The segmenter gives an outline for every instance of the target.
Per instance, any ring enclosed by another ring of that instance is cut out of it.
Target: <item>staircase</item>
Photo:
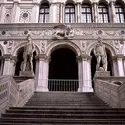
[[[51,92],[41,93],[43,92],[39,93],[35,93],[33,96],[27,103],[24,107],[12,107],[3,114],[1,119],[0,120],[0,125],[125,125],[125,109],[113,109],[111,108],[92,93],[73,93]]]

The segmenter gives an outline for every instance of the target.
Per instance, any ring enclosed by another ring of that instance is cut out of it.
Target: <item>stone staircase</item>
[[[1,119],[0,120],[0,125],[125,125],[125,109],[114,109],[110,107],[97,97],[96,97],[94,93],[77,93],[56,92],[48,92],[44,93],[40,92],[42,93],[35,93],[33,96],[27,103],[24,107],[12,107],[3,114]]]

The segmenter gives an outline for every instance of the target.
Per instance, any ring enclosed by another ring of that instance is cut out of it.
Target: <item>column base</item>
[[[79,92],[94,92],[93,88],[89,87],[81,87],[83,88],[79,88],[78,91]]]
[[[35,91],[38,92],[48,92],[49,91],[48,88],[44,88],[40,86],[38,86]]]

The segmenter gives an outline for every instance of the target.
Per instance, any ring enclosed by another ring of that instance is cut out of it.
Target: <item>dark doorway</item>
[[[113,73],[112,72],[112,67],[113,65],[112,60],[112,56],[110,50],[106,48],[107,59],[108,63],[107,67],[107,71],[111,71],[110,72],[111,77]],[[96,67],[97,61],[93,51],[93,49],[90,55],[92,56],[91,65],[91,71],[92,79],[93,80],[96,70]],[[92,86],[94,89],[94,82],[92,81]],[[100,64],[101,66],[103,65],[101,64]]]
[[[60,48],[62,49],[58,49],[54,51],[51,55],[51,61],[49,65],[49,79],[52,80],[59,81],[55,83],[50,82],[49,85],[49,90],[52,91],[77,91],[78,87],[78,65],[76,61],[76,56],[75,52],[74,52],[71,50],[67,48]],[[55,87],[56,85],[56,90],[54,89]],[[67,86],[65,89],[64,86]],[[66,82],[68,81],[69,81],[69,82]],[[70,82],[70,86],[69,83]],[[67,85],[64,85],[65,84]]]

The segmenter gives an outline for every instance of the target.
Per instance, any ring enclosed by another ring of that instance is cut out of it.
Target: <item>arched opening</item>
[[[58,49],[52,52],[51,57],[51,61],[49,65],[49,82],[50,80],[48,87],[49,87],[49,91],[77,91],[78,89],[78,65],[76,61],[76,53],[70,49],[66,48],[62,48]]]
[[[111,71],[110,72],[111,77],[113,74],[113,68],[112,70],[113,64],[111,52],[110,50],[106,48],[107,60],[108,64],[107,65],[107,71]],[[92,50],[90,55],[92,56],[91,65],[91,69],[92,81],[93,79],[96,71],[96,67],[97,61],[96,56],[94,54],[94,49]],[[92,82],[92,86],[94,89],[94,82]],[[102,62],[101,61],[100,66],[102,66]]]
[[[2,64],[3,60],[1,49],[0,51],[0,75],[2,75],[3,69],[2,65],[3,66]]]
[[[15,71],[15,75],[18,76],[20,75],[21,68],[21,64],[23,61],[23,57],[24,47],[20,48],[17,52],[17,59]],[[35,60],[36,52],[37,51],[33,52],[33,61],[32,59],[33,63],[33,70],[35,74],[36,61]]]

